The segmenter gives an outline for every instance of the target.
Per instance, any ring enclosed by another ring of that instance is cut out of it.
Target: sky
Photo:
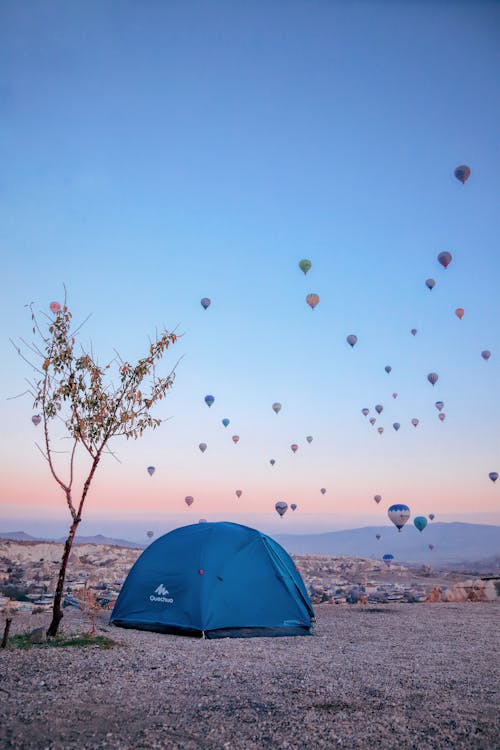
[[[27,303],[43,314],[68,291],[68,304],[77,322],[91,316],[81,331],[81,342],[108,362],[116,350],[130,362],[144,355],[156,328],[176,329],[179,339],[164,361],[164,373],[178,361],[174,388],[157,410],[163,426],[138,441],[118,441],[100,467],[87,502],[84,529],[142,537],[201,518],[233,520],[289,533],[389,523],[385,512],[391,503],[408,503],[414,515],[435,513],[437,519],[500,523],[500,482],[491,483],[488,472],[500,471],[499,199],[500,137],[500,4],[492,2],[342,2],[315,0],[118,2],[73,4],[50,1],[2,4],[0,10],[0,220],[1,282],[0,349],[3,366],[0,391],[2,473],[0,481],[0,528],[64,528],[70,519],[63,498],[35,444],[41,435],[31,423],[32,399],[11,397],[22,392],[30,372],[8,340],[32,339]],[[471,166],[471,178],[463,186],[452,174],[460,163]],[[273,508],[278,499],[299,506],[279,520]],[[436,260],[443,249],[454,255],[446,271]],[[321,298],[314,311],[304,301],[310,292]],[[313,262],[306,277],[297,265],[303,257]],[[445,421],[439,421],[435,401],[444,400]],[[426,379],[430,371],[440,375],[434,388]],[[345,342],[349,333],[359,337],[354,349]],[[211,409],[203,402],[206,393],[216,397]],[[183,502],[187,494],[196,498],[189,510]],[[200,306],[202,296],[212,299],[207,311]],[[432,292],[424,284],[429,276],[437,282]],[[63,473],[68,454],[57,455]],[[462,321],[453,312],[458,306],[466,310]]]

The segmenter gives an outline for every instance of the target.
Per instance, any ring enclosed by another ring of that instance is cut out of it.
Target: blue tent
[[[122,627],[215,638],[309,634],[314,613],[302,579],[293,561],[282,547],[263,533],[239,524],[221,522],[196,524],[179,528],[161,537],[144,550],[128,574],[111,615],[111,622]]]

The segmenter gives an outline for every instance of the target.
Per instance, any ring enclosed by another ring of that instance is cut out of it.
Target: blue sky
[[[0,243],[3,261],[1,315],[3,453],[9,466],[1,496],[6,515],[64,510],[34,444],[29,400],[5,400],[22,389],[26,370],[8,344],[8,336],[30,335],[24,303],[33,301],[43,310],[68,287],[70,306],[79,320],[92,312],[83,336],[105,360],[116,346],[126,359],[139,357],[156,325],[178,326],[183,335],[170,361],[183,354],[175,387],[159,414],[172,419],[139,444],[118,446],[121,462],[102,465],[88,512],[113,517],[135,508],[148,515],[181,512],[184,495],[195,495],[194,514],[271,513],[276,499],[297,502],[303,514],[348,514],[357,525],[384,516],[388,501],[407,502],[417,513],[498,514],[498,488],[486,476],[500,466],[498,234],[500,8],[497,3],[351,2],[216,2],[5,3],[0,11]],[[386,409],[371,429],[359,410],[380,402]],[[452,177],[454,167],[468,163],[473,174],[464,187]],[[445,272],[435,258],[444,249],[452,251],[454,260]],[[303,301],[309,291],[320,294],[320,305],[312,312]],[[433,403],[444,399],[447,420],[441,425]],[[296,265],[305,256],[314,264],[306,278]],[[434,390],[425,380],[429,370],[441,374]],[[360,339],[353,351],[344,340],[350,332]],[[202,401],[206,392],[217,398],[210,411]],[[383,493],[385,506],[372,507],[375,492]],[[158,467],[152,482],[144,470],[150,462]],[[437,279],[432,293],[423,285],[428,276]],[[270,407],[275,400],[284,404],[277,418]],[[206,312],[198,302],[205,295],[213,300]],[[452,313],[459,305],[466,310],[462,322]],[[196,447],[202,440],[210,445],[203,457]],[[479,355],[486,348],[493,352],[487,364]],[[245,491],[236,509],[234,489]],[[225,415],[232,420],[227,431],[219,423]]]

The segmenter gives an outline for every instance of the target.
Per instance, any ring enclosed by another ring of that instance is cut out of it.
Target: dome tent
[[[314,613],[302,579],[293,561],[282,547],[263,533],[242,525],[224,522],[191,525],[175,529],[161,537],[144,550],[128,574],[112,612],[111,621],[116,626],[161,632],[201,636],[209,638],[293,635],[309,634]]]

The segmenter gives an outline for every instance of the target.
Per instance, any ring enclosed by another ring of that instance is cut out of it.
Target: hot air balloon
[[[278,402],[276,402],[272,404],[272,408],[276,414],[278,414],[282,408],[282,404]]]
[[[273,466],[275,465],[275,461],[274,459],[270,459],[270,461],[269,461],[272,467]]]
[[[223,418],[221,421],[223,426],[226,427],[230,424],[230,420],[227,418]]]
[[[398,396],[398,394],[396,393],[392,393],[392,396],[395,400]]]
[[[375,407],[375,411],[379,414],[381,414],[383,410],[383,405],[377,404]]]
[[[451,253],[447,251],[443,251],[438,254],[437,259],[440,264],[446,269],[450,263],[452,259],[452,257]]]
[[[384,428],[382,427],[378,427],[377,430],[379,434],[382,434],[384,432]]]
[[[387,512],[388,516],[391,521],[397,528],[399,532],[400,532],[405,524],[409,519],[411,514],[410,510],[408,506],[403,504],[395,504],[390,506]]]
[[[148,474],[152,477],[155,472],[155,467],[153,466],[148,466],[147,469]]]
[[[385,368],[384,367],[386,373],[388,374],[392,371],[392,367],[388,365],[386,365]]]
[[[454,171],[454,175],[463,185],[467,181],[470,176],[471,172],[470,168],[466,165],[461,165],[456,167]]]
[[[205,443],[200,443],[198,447],[203,454],[205,452],[207,448],[207,444]]]
[[[291,510],[294,511],[297,509],[297,504],[293,503],[290,506]]]
[[[423,516],[417,516],[414,520],[414,526],[421,532],[424,530],[427,525],[427,519]]]
[[[395,557],[391,554],[389,553],[385,554],[384,554],[382,559],[387,566],[390,566],[391,563],[394,558]]]
[[[55,314],[61,310],[61,306],[59,302],[55,301],[52,301],[49,306],[51,311],[51,312]]]
[[[411,421],[411,424],[415,427],[417,427],[419,423],[419,420],[417,418],[413,418]]]
[[[377,504],[379,504],[381,502],[382,498],[382,496],[378,494],[374,496],[374,499]]]
[[[320,300],[319,296],[315,293],[311,293],[306,296],[306,301],[309,306],[313,309],[316,307]]]
[[[240,498],[242,494],[242,491],[240,490],[236,490],[235,493],[238,498]]]
[[[313,437],[312,436],[308,436],[307,435],[306,440],[309,444],[312,443],[313,439]]]
[[[485,360],[487,361],[490,357],[491,356],[491,352],[489,350],[485,350],[481,352],[481,357]]]
[[[41,422],[42,420],[40,416],[41,415],[34,415],[31,420],[34,426],[38,426]]]
[[[430,515],[429,513],[429,518],[431,521],[434,520],[435,516],[435,514],[431,513]]]
[[[377,540],[380,540],[381,536],[380,534],[376,534],[375,537],[376,535]]]
[[[372,417],[369,420],[370,424],[373,426],[376,422],[376,418]]]
[[[189,508],[193,503],[195,499],[191,496],[186,496],[184,501]]]
[[[446,414],[443,412],[442,412],[438,414],[438,418],[442,423],[446,418]]]
[[[367,408],[363,408],[361,411],[364,416],[366,417],[369,413],[369,409]]]
[[[200,302],[201,306],[206,310],[210,305],[211,304],[211,300],[208,298],[205,297],[200,300]]]
[[[429,290],[431,290],[434,288],[435,284],[435,280],[432,278],[428,278],[425,282],[425,283]]]
[[[428,546],[429,550],[433,551],[432,550],[434,549],[434,545],[433,544],[429,544]]]
[[[147,531],[146,534],[148,539],[150,539],[154,536],[154,532],[152,531]]]
[[[490,472],[489,475],[489,477],[492,482],[496,482],[496,481],[498,478],[498,472]]]
[[[444,402],[442,401],[436,401],[435,404],[435,406],[438,411],[442,411],[442,410],[444,406]]]
[[[234,444],[236,444],[238,443],[240,438],[239,437],[238,435],[234,435],[233,437],[232,435],[232,440]]]
[[[417,333],[417,329],[413,328],[412,328],[410,332],[414,337]]]
[[[433,372],[432,372],[427,375],[427,379],[431,385],[435,385],[439,378],[438,374]]]
[[[396,422],[394,424],[393,422],[393,427],[395,431],[398,431],[400,428],[400,423]]]
[[[208,407],[211,407],[215,400],[213,395],[206,395],[204,400]]]
[[[351,334],[346,337],[346,339],[347,343],[352,347],[354,347],[358,340],[357,336],[353,334]]]
[[[322,487],[320,490],[321,494],[323,494],[323,496],[326,492],[327,491],[326,488]]]
[[[290,448],[294,454],[298,449],[299,446],[296,444],[291,444]]]
[[[288,508],[288,506],[286,502],[280,501],[275,503],[275,508],[276,512],[282,517],[286,512]]]
[[[459,307],[455,311],[456,316],[460,319],[462,319],[464,315],[464,309]]]
[[[306,259],[302,259],[299,263],[299,267],[303,272],[305,276],[312,266],[312,264],[310,260]]]

